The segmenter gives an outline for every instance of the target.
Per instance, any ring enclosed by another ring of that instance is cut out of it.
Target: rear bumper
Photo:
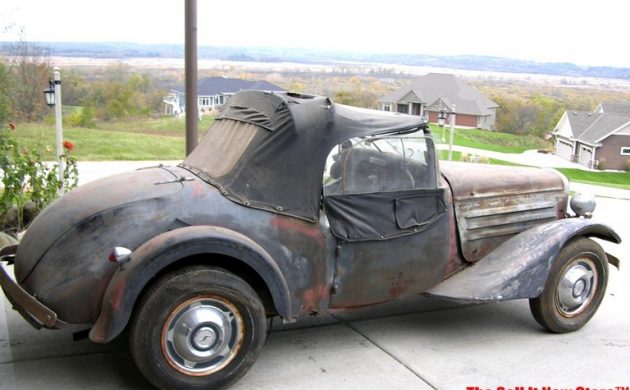
[[[57,314],[37,300],[34,296],[28,293],[11,278],[2,262],[3,261],[11,262],[17,250],[17,245],[7,251],[4,247],[0,259],[0,285],[6,296],[15,310],[19,312],[25,320],[38,329],[43,327],[51,329],[55,329],[62,328],[66,323],[58,319]]]

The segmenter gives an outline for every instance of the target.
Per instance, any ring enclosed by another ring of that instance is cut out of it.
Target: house
[[[380,109],[387,111],[392,111],[417,115],[427,115],[430,122],[437,123],[440,110],[451,111],[451,107],[455,103],[456,119],[455,126],[462,127],[477,128],[493,130],[495,125],[497,104],[453,75],[449,74],[430,73],[416,79],[410,84],[380,99]]]
[[[565,111],[553,131],[556,136],[556,155],[565,159],[579,163],[589,168],[595,168],[599,167],[607,169],[626,170],[630,161],[630,103],[601,103],[593,112],[579,111]]]
[[[198,81],[198,107],[201,112],[209,111],[215,109],[220,109],[229,96],[239,91],[244,90],[281,91],[285,89],[266,81],[250,80],[246,80],[224,77],[209,77]],[[171,90],[171,93],[163,98],[163,102],[165,105],[165,115],[182,115],[185,111],[185,88],[181,88]]]

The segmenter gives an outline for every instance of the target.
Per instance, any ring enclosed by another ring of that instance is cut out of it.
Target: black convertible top
[[[199,145],[181,165],[194,172],[206,181],[218,187],[226,197],[244,205],[313,221],[318,219],[322,189],[322,177],[327,157],[333,147],[350,138],[380,134],[413,132],[427,127],[423,117],[352,107],[333,103],[329,98],[320,96],[256,91],[243,91],[235,94],[228,100],[212,126]],[[229,170],[217,174],[213,167],[221,165],[235,147],[227,147],[240,141],[222,141],[224,131],[232,131],[231,138],[246,137],[246,132],[240,133],[234,128],[225,127],[224,121],[255,125],[257,129],[251,135],[242,154]],[[221,142],[227,146],[223,149],[218,149]]]

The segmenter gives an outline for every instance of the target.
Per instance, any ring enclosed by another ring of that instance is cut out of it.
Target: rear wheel
[[[264,343],[266,334],[266,324],[263,305],[254,290],[241,278],[222,269],[203,267],[188,267],[166,275],[153,284],[138,303],[130,329],[130,346],[135,362],[146,378],[161,389],[198,389],[216,388],[226,385],[242,376],[255,361]]]
[[[577,330],[584,326],[596,312],[605,294],[608,276],[607,256],[599,244],[587,238],[578,238],[565,245],[553,263],[542,294],[538,297],[530,300],[530,309],[536,321],[548,330],[557,333],[563,333]]]

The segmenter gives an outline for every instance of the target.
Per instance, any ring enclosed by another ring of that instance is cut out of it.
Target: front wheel
[[[542,293],[539,297],[530,300],[530,309],[536,321],[548,330],[555,333],[564,333],[577,330],[586,324],[595,313],[603,299],[607,285],[608,275],[607,256],[599,244],[587,238],[579,238],[569,242],[563,247],[552,266]]]
[[[213,389],[226,385],[242,376],[255,361],[265,341],[266,325],[264,308],[255,291],[239,277],[222,269],[205,267],[187,267],[164,276],[153,284],[138,303],[130,328],[130,347],[135,362],[146,378],[161,389]]]

